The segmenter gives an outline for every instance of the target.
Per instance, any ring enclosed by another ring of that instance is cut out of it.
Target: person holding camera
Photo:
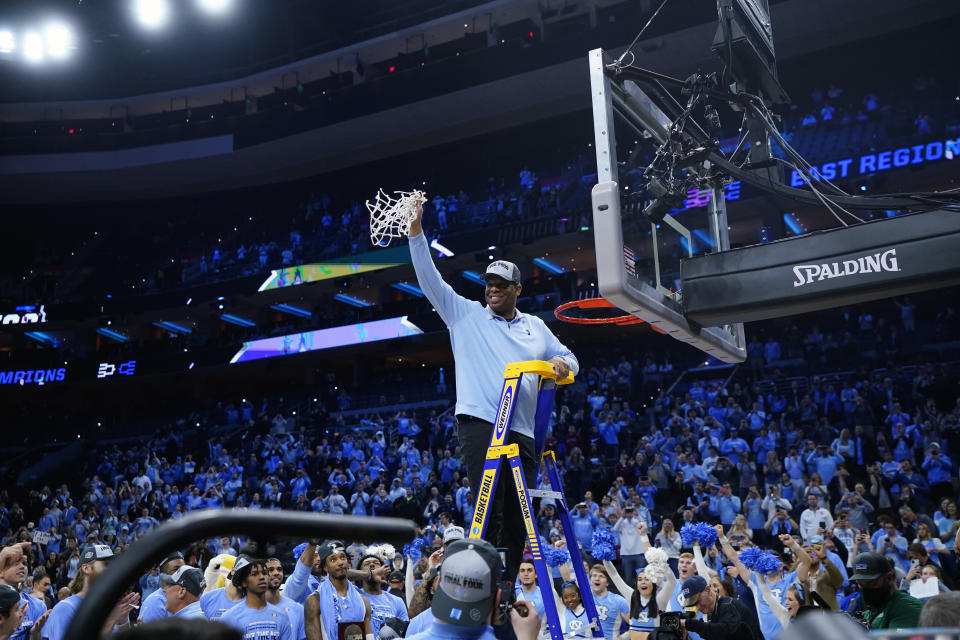
[[[693,631],[705,640],[763,640],[763,635],[756,618],[748,607],[735,598],[721,596],[717,587],[709,585],[703,577],[696,575],[685,580],[680,592],[686,608],[696,607],[697,612],[704,614],[704,619],[694,619],[681,618],[680,626],[684,633]]]
[[[720,595],[719,588],[710,585],[700,575],[685,579],[680,591],[684,604],[689,609],[696,606],[697,612],[703,614],[703,619],[680,618],[680,627],[685,635],[689,630],[695,633],[705,640],[726,640],[736,638],[740,640],[764,640],[756,618],[747,606],[735,598]]]

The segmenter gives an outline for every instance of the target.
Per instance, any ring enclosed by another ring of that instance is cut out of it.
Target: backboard
[[[652,218],[642,213],[647,203],[642,193],[636,193],[636,173],[631,162],[620,162],[618,155],[630,160],[626,145],[618,149],[617,133],[628,143],[648,138],[660,145],[671,135],[670,126],[682,108],[662,87],[648,86],[646,91],[633,80],[612,77],[606,68],[612,60],[600,48],[589,52],[589,63],[598,173],[598,183],[591,191],[599,289],[602,296],[621,309],[637,316],[676,339],[694,346],[724,362],[743,362],[746,357],[743,323],[704,328],[685,318],[680,280],[680,260],[705,251],[711,252],[729,249],[724,188],[704,183],[704,189],[687,195],[706,207],[706,214],[686,211],[681,207]],[[686,168],[694,177],[707,174],[707,164],[693,163]]]

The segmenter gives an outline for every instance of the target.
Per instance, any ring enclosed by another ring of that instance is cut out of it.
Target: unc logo
[[[598,615],[601,620],[606,620],[607,618],[608,607],[601,605],[597,607]]]
[[[649,622],[649,617],[647,612],[645,611],[639,613],[638,621],[644,623]]]
[[[579,620],[572,620],[569,625],[571,630],[575,631],[580,630],[583,626],[583,622]]]

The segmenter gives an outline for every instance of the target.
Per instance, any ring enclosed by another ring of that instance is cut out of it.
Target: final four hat
[[[489,264],[485,272],[481,277],[485,280],[493,275],[507,281],[519,284],[521,281],[521,276],[520,271],[516,264],[508,261],[500,260],[496,260]]]
[[[455,541],[446,549],[440,572],[440,581],[432,601],[431,610],[437,619],[459,626],[476,626],[486,624],[487,617],[491,610],[503,571],[499,553],[490,543],[480,539],[467,538]]]
[[[81,553],[80,560],[80,565],[94,562],[98,560],[107,560],[113,558],[115,554],[109,546],[101,544],[91,544],[84,547]]]
[[[444,531],[443,540],[443,544],[447,544],[457,540],[463,539],[465,536],[463,528],[458,526],[449,526]]]
[[[203,594],[205,587],[205,583],[203,573],[198,569],[187,565],[183,565],[176,570],[173,574],[160,574],[161,584],[182,586],[196,598]]]
[[[704,591],[707,587],[707,583],[705,579],[698,575],[694,575],[683,582],[680,595],[684,602],[685,606],[692,606],[697,603],[700,593]]]

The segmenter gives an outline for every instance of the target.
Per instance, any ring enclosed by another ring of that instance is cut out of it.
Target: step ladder
[[[546,563],[532,508],[532,499],[536,497],[554,499],[566,540],[571,561],[592,637],[604,638],[590,585],[584,570],[557,468],[555,454],[551,451],[541,453],[545,441],[557,385],[573,383],[573,375],[559,381],[552,363],[534,360],[510,363],[505,367],[504,382],[483,470],[469,537],[482,538],[486,532],[488,511],[497,486],[502,458],[506,456],[523,516],[529,545],[542,595],[548,630],[552,640],[564,640],[563,627],[553,594],[553,583],[550,570]],[[506,443],[523,375],[539,375],[538,392],[535,419],[535,446],[550,485],[550,490],[531,489],[527,486],[517,444]]]

